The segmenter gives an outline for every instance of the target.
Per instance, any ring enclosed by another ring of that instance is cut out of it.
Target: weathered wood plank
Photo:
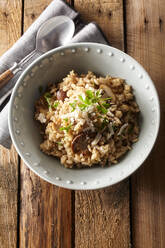
[[[129,190],[129,185],[126,181],[117,185],[102,190],[88,191],[80,191],[76,192],[75,197],[75,247],[78,248],[98,248],[121,248],[119,247],[128,248],[130,242],[129,221],[129,198],[128,194]]]
[[[138,60],[147,70],[150,74],[158,90],[161,104],[161,126],[158,140],[153,151],[148,159],[144,164],[132,177],[132,227],[133,247],[136,248],[147,248],[145,247],[156,248],[165,247],[165,238],[164,234],[165,226],[165,179],[164,181],[165,169],[164,165],[165,157],[164,149],[165,139],[165,97],[164,99],[165,91],[165,86],[164,82],[165,74],[165,59],[164,61],[165,53],[165,2],[161,0],[156,1],[152,0],[147,1],[143,0],[135,1],[128,0],[126,5],[127,21],[127,52]]]
[[[58,220],[57,224],[58,242],[58,248],[65,248],[63,247],[69,248],[73,247],[72,245],[74,242],[75,241],[71,238],[74,237],[74,233],[72,236],[72,232],[74,232],[74,223],[73,224],[72,213],[73,209],[72,208],[72,199],[71,194],[75,194],[74,193],[67,189],[59,188],[58,195],[58,201],[57,212]]]
[[[123,1],[121,0],[106,0],[102,1],[98,0],[87,0],[85,1],[81,0],[74,0],[74,4],[75,8],[79,11],[84,20],[88,21],[89,22],[93,21],[97,22],[103,31],[112,46],[123,50],[124,49],[124,45],[123,24]]]
[[[8,151],[4,148],[0,147],[0,173],[1,177],[0,184],[0,241],[1,247],[5,247],[3,248],[9,247],[16,248],[17,242],[17,202],[18,180],[18,157],[16,152],[14,148],[13,148],[9,151]]]
[[[129,206],[129,183],[127,179],[126,181],[112,187],[102,190],[75,192],[75,247],[78,248],[99,248],[115,248],[124,247],[128,248],[130,243]],[[122,49],[124,48],[123,14],[123,1],[119,0],[116,1],[112,0],[101,1],[97,0],[89,0],[85,1],[79,0],[75,0],[74,3],[75,8],[81,13],[85,21],[96,21],[100,26],[106,35],[112,46]]]
[[[43,247],[62,248],[66,247],[69,248],[71,247],[72,239],[71,234],[72,218],[71,214],[72,212],[71,191],[56,187],[48,183],[41,179],[37,176],[31,171],[22,163],[21,170],[21,201],[20,224],[20,247]]]
[[[59,188],[48,183],[42,180],[26,167],[26,166],[22,161],[21,166],[21,203],[20,226],[20,247],[49,247],[56,248],[54,247],[63,248],[65,247],[70,248],[71,246],[71,234],[72,210],[71,191]],[[52,0],[39,0],[35,1],[29,0],[24,0],[24,29],[25,31],[28,27],[37,17],[45,8]]]
[[[57,202],[58,188],[44,181],[38,177],[23,164],[21,166],[21,207],[20,218],[20,247],[57,247]]]
[[[13,146],[10,151],[0,146],[0,173],[1,177],[0,182],[0,246],[5,248],[9,247],[16,248],[17,244],[17,204],[18,182],[18,157],[16,152]],[[21,33],[21,0],[0,0],[0,56],[20,37]],[[18,9],[16,14],[15,9]]]
[[[24,31],[26,31],[29,26],[34,22],[37,17],[41,14],[51,1],[52,0],[34,0],[36,1],[30,0],[24,0]]]
[[[21,34],[21,11],[22,1],[20,0],[0,0],[0,45],[0,55],[1,55],[17,41]],[[17,13],[16,11],[17,9]]]

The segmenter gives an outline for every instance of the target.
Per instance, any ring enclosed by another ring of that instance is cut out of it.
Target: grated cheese
[[[42,113],[40,113],[37,118],[37,120],[38,120],[42,123],[46,123],[46,119],[44,114]]]
[[[93,146],[97,145],[100,140],[102,136],[101,133],[98,133],[93,141],[92,140],[91,146]]]
[[[128,125],[128,123],[124,123],[126,124],[122,125],[117,135],[119,135],[117,136],[121,135],[124,130]]]

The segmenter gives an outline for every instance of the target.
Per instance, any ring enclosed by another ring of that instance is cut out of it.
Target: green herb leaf
[[[106,114],[107,113],[107,109],[110,107],[110,103],[105,101],[110,100],[110,98],[101,98],[101,91],[99,90],[97,90],[95,94],[94,94],[92,90],[86,90],[85,94],[86,94],[85,100],[80,94],[78,97],[81,102],[81,103],[78,104],[79,108],[82,110],[83,110],[89,106],[95,103],[99,103],[99,105],[97,107],[98,111],[103,114]]]
[[[107,100],[111,100],[113,98],[111,97],[107,98],[102,98],[102,100],[107,101]]]
[[[76,107],[77,102],[76,99],[73,103],[69,103],[69,104],[72,108],[72,112],[71,110],[72,113],[74,111]]]
[[[106,108],[107,110],[110,106],[110,104],[109,103],[102,103],[102,106]]]
[[[57,102],[56,100],[53,105],[54,109],[55,107],[56,109],[59,104],[58,100]]]
[[[68,119],[68,118],[64,118],[64,119],[67,123]]]
[[[62,143],[60,142],[55,142],[59,145],[62,145]]]
[[[100,113],[105,114],[108,112],[106,108],[100,105],[98,105],[97,108]]]
[[[51,98],[51,94],[48,92],[47,91],[44,95],[45,98]]]
[[[93,99],[94,97],[94,95],[92,91],[90,90],[86,90],[86,92],[85,92],[87,96],[89,99]]]
[[[51,95],[49,92],[46,92],[44,95],[44,97],[46,100],[48,104],[48,107],[51,107],[51,101],[50,103]]]
[[[100,98],[101,96],[101,91],[99,90],[97,90],[95,95],[96,95],[97,98]]]
[[[87,97],[86,96],[83,102],[87,105],[91,105],[92,104],[91,99],[90,99]]]
[[[79,102],[78,106],[82,111],[86,109],[85,108],[88,106],[86,104],[80,103]]]
[[[80,101],[84,102],[84,100],[82,96],[81,95],[77,96],[79,97]]]
[[[84,100],[83,97],[80,95],[78,96],[80,101],[83,102],[78,105],[79,106],[81,110],[85,110],[84,109],[92,104],[93,92],[89,90],[86,91],[87,96],[86,96]]]
[[[67,133],[69,131],[72,125],[70,123],[70,125],[63,127],[60,128],[61,131],[64,131],[64,129]]]

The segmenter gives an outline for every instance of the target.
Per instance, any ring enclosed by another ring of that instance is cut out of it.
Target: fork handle
[[[13,78],[14,74],[11,69],[9,69],[7,70],[0,75],[0,89],[5,85],[6,85],[11,78]]]

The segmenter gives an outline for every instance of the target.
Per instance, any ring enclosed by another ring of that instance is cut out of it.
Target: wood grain
[[[72,199],[71,194],[75,194],[74,193],[67,189],[59,188],[58,195],[58,204],[57,211],[58,221],[57,225],[58,241],[58,248],[71,248],[74,242],[75,241],[71,238],[74,237],[74,233],[72,235],[72,232],[74,232],[74,226],[72,215],[73,208],[72,207]]]
[[[37,176],[24,165],[22,163],[21,170],[21,201],[20,224],[20,247],[57,247],[57,202],[58,188],[44,181]]]
[[[165,172],[165,167],[164,165],[165,157],[164,147],[165,141],[165,85],[164,81],[165,75],[165,59],[164,61],[165,53],[165,2],[161,0],[156,1],[152,0],[147,1],[143,0],[135,1],[128,0],[126,5],[127,21],[127,52],[134,57],[146,68],[154,82],[159,93],[161,106],[161,125],[158,139],[154,148],[154,149],[148,159],[140,169],[132,177],[132,236],[133,248],[144,248],[148,247],[153,248],[161,248],[165,247],[165,238],[164,234],[165,226],[165,182],[164,178]]]
[[[20,216],[20,247],[32,247],[36,248],[40,247],[57,248],[71,248],[72,236],[71,230],[72,220],[72,194],[70,190],[61,189],[46,182],[41,179],[26,167],[22,160],[21,167],[21,203],[20,207],[21,211]],[[35,1],[31,0],[24,0],[24,30],[26,30],[29,26],[38,16],[46,7],[51,1],[39,0]]]
[[[0,173],[1,177],[0,184],[0,241],[1,247],[8,248],[6,247],[16,248],[17,242],[17,201],[18,181],[18,166],[17,168],[18,162],[17,155],[15,151],[16,150],[12,148],[9,152],[4,148],[0,147]]]
[[[115,248],[124,247],[128,248],[130,244],[129,205],[129,183],[128,180],[112,187],[102,190],[75,192],[75,248]],[[100,26],[109,40],[111,45],[123,49],[124,47],[123,13],[123,1],[119,0],[116,1],[112,0],[101,1],[97,0],[93,1],[91,0],[85,1],[79,0],[75,0],[74,3],[75,8],[81,13],[84,20],[89,21],[96,21]]]
[[[1,55],[17,41],[21,34],[21,15],[22,1],[20,0],[0,0],[0,55]]]
[[[128,194],[129,190],[129,185],[126,181],[117,185],[102,190],[88,191],[80,191],[76,192],[75,197],[76,201],[75,202],[75,247],[78,248],[121,248],[128,248],[130,243],[129,220],[129,198]]]
[[[13,78],[14,74],[13,73],[9,68],[8,70],[1,74],[0,77],[0,89],[9,82],[10,79]]]
[[[75,8],[79,11],[83,19],[89,22],[93,22],[93,21],[97,22],[103,31],[112,46],[123,50],[124,48],[123,17],[123,1],[121,0],[86,0],[87,1],[79,0],[74,0],[74,4]]]
[[[18,182],[18,157],[16,152],[13,146],[10,151],[0,146],[0,177],[1,175],[0,184],[0,247],[5,248],[11,247],[12,248],[17,248],[17,204]],[[20,37],[21,33],[21,0],[0,0],[0,56]],[[15,11],[17,8],[17,14]]]
[[[32,0],[24,0],[24,31],[28,30],[27,29],[35,20],[44,10],[49,4],[52,1],[50,0],[34,0],[36,1]]]

